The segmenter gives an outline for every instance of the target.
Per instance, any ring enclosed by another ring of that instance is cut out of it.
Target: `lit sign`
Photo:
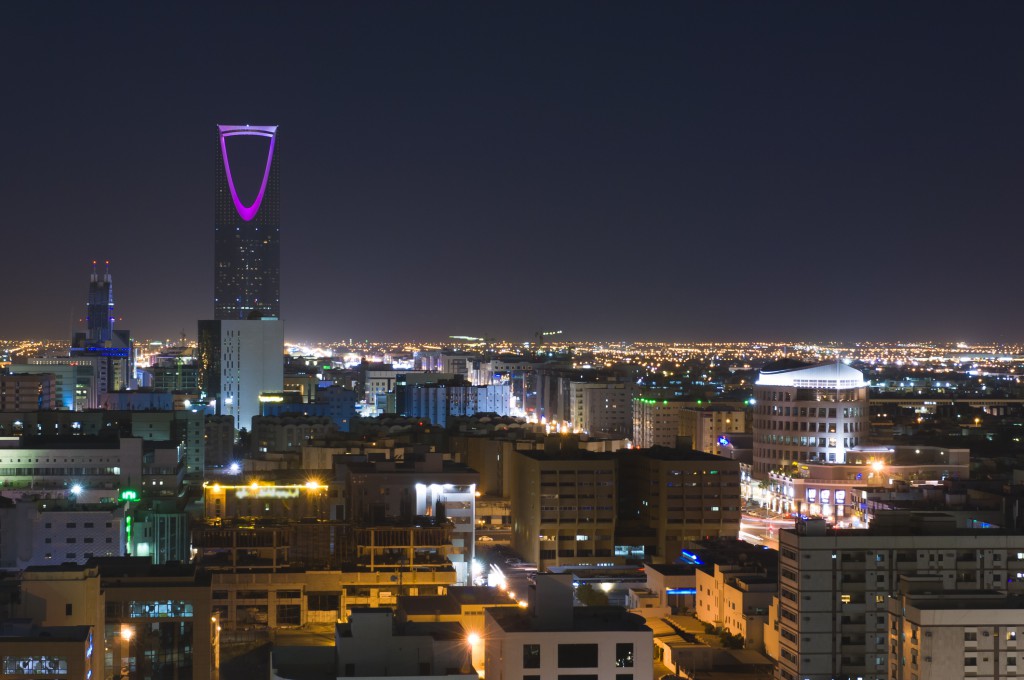
[[[846,500],[846,490],[836,490],[835,495],[835,503],[838,505],[844,505]]]
[[[666,595],[696,595],[696,589],[690,588],[670,588],[666,590]]]
[[[820,498],[823,505],[831,503],[831,489],[822,489],[820,493]]]
[[[806,492],[807,500],[808,502],[812,503],[816,502],[817,498],[817,488],[807,488]]]
[[[271,498],[294,498],[299,496],[300,492],[298,487],[285,487],[263,486],[257,488],[249,487],[241,487],[236,490],[236,497],[240,499],[251,498],[258,498],[262,499]]]
[[[719,436],[718,441],[719,446],[724,446],[722,447],[730,446],[731,442],[728,438],[724,436]]]
[[[128,489],[123,489],[120,494],[119,499],[121,502],[128,501],[138,501],[138,492],[134,490]]]

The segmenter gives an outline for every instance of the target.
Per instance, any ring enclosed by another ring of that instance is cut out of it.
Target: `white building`
[[[260,415],[260,394],[267,392],[279,392],[283,390],[283,358],[284,348],[283,323],[280,319],[265,318],[257,320],[224,320],[217,322],[220,326],[220,367],[219,414],[234,416],[236,428],[251,431],[253,416]]]
[[[647,679],[653,677],[653,635],[642,617],[614,607],[573,607],[572,575],[538,574],[529,593],[528,609],[492,608],[485,610],[485,676],[490,680],[538,680],[542,678],[585,678],[599,680]]]
[[[633,422],[632,410],[633,386],[627,383],[598,383],[573,381],[569,386],[570,395],[569,404],[571,424],[574,428],[588,433],[630,436]]]
[[[72,489],[77,489],[76,499],[81,502],[97,502],[118,498],[120,488],[133,487],[137,489],[143,478],[143,452],[142,439],[123,437],[116,443],[98,446],[93,438],[83,437],[81,443],[59,444],[51,443],[45,448],[18,448],[17,438],[0,441],[0,495],[15,498],[27,495],[54,498],[67,498]]]
[[[51,566],[68,562],[82,564],[95,557],[124,556],[126,543],[125,506],[113,504],[96,504],[84,505],[51,500],[47,501],[25,501],[0,505],[0,569],[24,569],[31,566]]]
[[[780,531],[779,590],[780,680],[822,680],[845,677],[881,680],[888,677],[891,658],[887,622],[889,597],[895,592],[901,574],[934,574],[946,591],[1000,590],[1015,593],[1024,592],[1024,534],[1004,531],[956,529],[954,519],[941,513],[892,513],[880,514],[867,530],[833,530],[821,519],[798,522],[796,529]]]
[[[803,365],[798,362],[790,362],[774,370],[771,365],[761,371],[754,388],[754,475],[763,480],[770,471],[795,464],[812,462],[827,463],[845,463],[847,451],[859,445],[869,429],[868,384],[861,372],[841,362],[833,362],[814,365]]]

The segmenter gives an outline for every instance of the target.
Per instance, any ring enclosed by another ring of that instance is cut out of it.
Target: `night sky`
[[[213,168],[216,123],[279,124],[282,183],[282,311],[288,340],[440,338],[456,333],[528,340],[537,330],[562,329],[570,339],[863,339],[1024,340],[1020,300],[1024,211],[1024,3],[547,2],[374,2],[241,4],[207,7],[207,3],[22,3],[6,6],[0,29],[0,205],[7,300],[0,336],[66,338],[84,308],[91,259],[111,260],[118,314],[137,337],[195,336],[196,319],[212,317]]]

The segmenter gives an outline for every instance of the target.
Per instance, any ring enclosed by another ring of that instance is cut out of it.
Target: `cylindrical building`
[[[753,472],[758,478],[766,478],[769,471],[801,462],[845,463],[847,450],[860,444],[869,427],[868,384],[860,371],[838,361],[814,365],[785,360],[763,368],[755,384]]]

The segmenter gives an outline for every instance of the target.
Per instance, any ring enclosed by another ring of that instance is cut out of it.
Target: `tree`
[[[577,587],[576,592],[576,599],[586,606],[604,606],[608,604],[608,597],[606,593],[598,589],[596,589],[590,584],[584,583]]]

